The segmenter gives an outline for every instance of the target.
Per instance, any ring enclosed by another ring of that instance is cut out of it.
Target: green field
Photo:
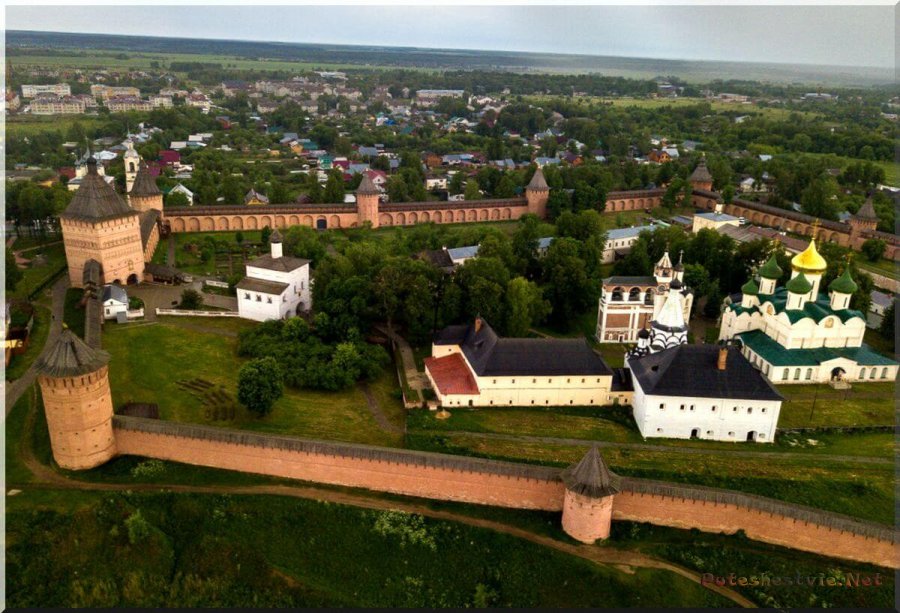
[[[105,118],[85,115],[63,115],[51,116],[29,115],[8,115],[6,122],[6,133],[9,138],[25,137],[45,132],[59,132],[65,135],[74,123],[80,124],[86,131],[97,127],[106,122]],[[20,247],[17,240],[16,248]]]
[[[216,329],[231,332],[254,325],[242,320],[210,320],[203,318],[169,318],[159,323],[139,323],[105,326],[102,347],[111,354],[110,377],[115,407],[130,402],[151,402],[159,405],[161,418],[174,421],[196,423],[306,437],[391,446],[403,443],[400,435],[382,431],[369,411],[364,393],[356,387],[340,392],[286,389],[268,416],[259,419],[237,403],[237,373],[244,360],[236,357],[237,337],[214,333]],[[383,375],[370,385],[388,418],[397,425],[402,425],[404,414],[400,402],[392,395],[396,385],[393,373],[386,369]],[[189,388],[199,380],[210,384],[209,393]]]
[[[222,496],[187,494],[83,494],[69,491],[63,501],[55,493],[35,491],[10,498],[7,505],[7,602],[10,607],[37,606],[101,607],[122,606],[292,606],[433,607],[510,606],[584,607],[591,606],[723,606],[726,601],[683,577],[662,570],[640,569],[626,571],[593,563],[521,539],[482,528],[393,511],[366,510],[333,504],[271,496]]]
[[[785,396],[778,423],[780,428],[833,427],[887,425],[893,425],[895,404],[894,383],[854,383],[850,390],[837,390],[825,385],[789,385],[779,386],[778,390]]]

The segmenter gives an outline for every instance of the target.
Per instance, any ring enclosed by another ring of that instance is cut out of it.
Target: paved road
[[[61,332],[64,312],[65,295],[69,285],[68,275],[64,275],[51,287],[52,298],[50,330],[42,353],[55,342]],[[37,376],[36,359],[27,371],[18,379],[12,382],[4,382],[5,391],[6,415],[8,415],[12,408],[22,395],[34,382]]]
[[[241,495],[276,495],[315,500],[376,510],[400,511],[492,530],[524,540],[630,574],[637,568],[653,568],[675,573],[720,595],[745,608],[756,608],[755,604],[735,591],[724,587],[700,583],[699,573],[658,558],[638,552],[591,545],[574,544],[534,533],[519,527],[492,520],[478,518],[447,510],[436,510],[421,502],[389,500],[365,493],[334,490],[323,487],[278,485],[240,486],[198,486],[177,484],[101,483],[81,481],[65,477],[37,461],[30,444],[22,444],[20,448],[20,458],[37,479],[37,483],[19,484],[7,483],[26,494],[29,489],[59,489],[101,491],[154,491]],[[23,441],[30,441],[35,412],[33,406],[27,415],[23,436]]]

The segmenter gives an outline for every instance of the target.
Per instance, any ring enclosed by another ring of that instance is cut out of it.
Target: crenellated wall
[[[113,425],[117,453],[155,458],[183,463],[428,498],[515,508],[563,512],[563,528],[576,539],[587,541],[608,536],[610,518],[730,534],[742,529],[751,539],[824,555],[900,569],[896,533],[889,527],[797,505],[731,491],[628,478],[618,478],[619,493],[596,501],[566,490],[559,469],[450,455],[310,440],[115,415]]]

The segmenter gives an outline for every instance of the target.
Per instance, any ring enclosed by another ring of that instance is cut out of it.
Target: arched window
[[[805,380],[811,380],[812,376],[812,368],[808,368],[806,372]]]
[[[640,301],[641,296],[641,292],[640,288],[632,288],[629,292],[629,296],[628,300],[631,302],[635,302]]]
[[[616,301],[623,301],[623,287],[617,287],[612,290],[611,300]]]
[[[873,367],[871,370],[870,375],[870,379],[873,380],[876,378],[877,372],[877,368]]]
[[[888,375],[888,368],[886,367],[885,366],[882,370],[881,379],[886,379]]]
[[[866,369],[864,366],[860,371],[859,379],[865,379],[866,373]]]
[[[794,379],[795,381],[800,379],[801,371],[801,369],[800,368],[796,368],[794,374]]]

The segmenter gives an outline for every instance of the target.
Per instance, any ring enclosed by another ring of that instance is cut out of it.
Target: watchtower
[[[528,212],[536,215],[542,218],[546,218],[546,210],[550,189],[547,183],[540,167],[538,167],[529,183],[525,189],[525,195],[527,202]]]
[[[705,157],[702,157],[697,166],[689,177],[688,181],[691,185],[693,189],[705,191],[712,191],[713,182],[713,178],[707,167]]]
[[[363,178],[356,192],[358,221],[358,225],[362,226],[366,222],[370,222],[372,228],[379,228],[379,200],[381,191],[374,183],[367,173],[363,173]]]
[[[858,248],[857,242],[862,242],[863,235],[876,230],[879,219],[875,211],[871,195],[856,213],[849,218],[848,222],[850,226],[850,242],[851,246]]]
[[[53,457],[60,467],[72,470],[89,469],[104,463],[116,455],[116,445],[112,427],[113,407],[108,376],[109,354],[99,349],[92,348],[65,327],[48,352],[37,361],[38,375],[51,442]]]
[[[135,179],[128,195],[128,201],[132,208],[140,213],[155,210],[162,212],[163,208],[163,196],[150,172],[148,165],[144,162],[141,162]]]
[[[562,526],[565,532],[578,541],[590,544],[599,539],[604,539],[609,536],[612,517],[612,511],[614,496],[619,490],[617,483],[618,478],[611,473],[599,453],[597,447],[593,446],[577,464],[564,471],[562,477],[566,486],[562,517]]]
[[[131,192],[137,176],[141,162],[141,157],[135,149],[133,143],[128,141],[126,150],[123,154],[123,162],[125,171],[126,189],[126,194]]]

